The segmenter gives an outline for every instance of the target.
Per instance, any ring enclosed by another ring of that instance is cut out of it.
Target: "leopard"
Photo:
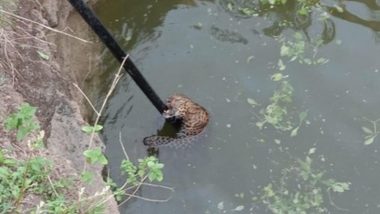
[[[199,140],[204,134],[206,128],[209,122],[209,114],[207,110],[203,107],[188,97],[182,94],[177,93],[171,96],[166,100],[166,104],[167,108],[162,114],[165,119],[172,120],[180,121],[180,127],[178,133],[174,137],[154,135],[147,137],[143,140],[144,145],[152,147],[168,145],[176,148],[181,147],[185,147],[189,146],[193,142]]]

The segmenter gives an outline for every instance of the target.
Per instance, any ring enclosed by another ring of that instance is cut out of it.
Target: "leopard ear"
[[[169,96],[166,100],[167,103],[169,103],[174,99],[175,95],[171,95],[173,96]]]

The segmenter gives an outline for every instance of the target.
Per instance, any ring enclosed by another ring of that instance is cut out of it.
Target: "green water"
[[[256,16],[250,17],[243,15],[223,1],[169,0],[165,1],[139,0],[124,0],[112,1],[100,0],[95,7],[97,14],[131,56],[158,94],[164,98],[176,92],[184,93],[203,105],[212,114],[207,138],[188,149],[182,150],[163,148],[159,150],[159,159],[165,164],[163,184],[175,189],[171,199],[163,204],[134,199],[121,207],[122,213],[271,213],[267,206],[258,200],[254,201],[252,197],[261,198],[263,186],[279,181],[281,170],[294,165],[296,159],[304,160],[307,155],[313,160],[313,168],[326,171],[325,177],[351,183],[350,190],[340,194],[332,193],[330,200],[324,192],[324,205],[332,213],[380,213],[380,154],[380,137],[370,145],[364,145],[364,133],[360,127],[371,125],[362,118],[374,120],[380,117],[380,55],[379,34],[375,32],[380,29],[380,4],[375,1],[342,1],[348,11],[334,13],[329,22],[329,31],[324,31],[324,25],[319,19],[319,15],[312,15],[290,27],[282,27],[277,23],[282,20],[294,21],[291,7],[268,11],[263,11]],[[103,138],[107,145],[107,155],[110,161],[111,176],[119,183],[123,181],[119,168],[123,155],[119,142],[119,133],[131,159],[135,160],[146,156],[146,149],[142,143],[144,137],[154,134],[162,123],[156,110],[128,76],[123,76],[105,112]],[[329,60],[325,65],[306,65],[284,59],[286,80],[294,87],[294,97],[288,109],[289,114],[307,111],[308,115],[295,137],[290,137],[290,133],[277,130],[267,123],[262,131],[256,125],[261,110],[271,103],[269,99],[278,85],[270,77],[276,72],[281,46],[277,36],[282,34],[289,38],[296,30],[312,40],[322,35],[326,43],[318,48],[318,55]],[[105,55],[103,67],[107,73],[101,77],[107,85],[119,65],[109,56]],[[138,196],[156,199],[165,199],[170,194],[166,191],[152,188],[142,188]],[[259,105],[254,108],[247,102],[247,98],[253,98]],[[335,3],[327,2],[333,9]]]

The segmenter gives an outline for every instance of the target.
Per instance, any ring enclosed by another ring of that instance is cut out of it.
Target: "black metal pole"
[[[82,17],[86,22],[98,36],[120,63],[122,63],[124,59],[127,55],[121,48],[112,36],[100,21],[86,4],[81,0],[68,0],[71,4]],[[132,60],[128,57],[123,67],[152,103],[161,114],[167,107],[154,91],[135,65]]]

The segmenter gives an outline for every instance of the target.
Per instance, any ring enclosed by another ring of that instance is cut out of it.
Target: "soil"
[[[90,41],[86,43],[53,31],[29,21],[17,19],[8,15],[0,14],[8,21],[0,26],[0,147],[13,152],[14,158],[25,159],[34,152],[26,146],[29,139],[23,140],[26,142],[16,142],[14,133],[5,131],[2,121],[23,102],[27,102],[38,108],[37,118],[44,133],[44,141],[46,148],[40,153],[54,162],[54,170],[52,178],[69,177],[75,181],[75,185],[65,194],[73,200],[77,199],[79,190],[84,188],[84,195],[92,195],[98,192],[102,192],[106,186],[101,176],[102,166],[92,166],[88,169],[95,174],[92,184],[86,185],[80,181],[80,175],[84,167],[85,161],[82,152],[89,147],[90,136],[81,132],[81,126],[85,124],[84,117],[90,113],[86,111],[84,98],[79,92],[74,83],[83,88],[86,79],[94,73],[97,65],[93,62],[97,62],[100,44],[87,26],[73,10],[67,1],[35,0],[21,0],[13,8],[12,13],[64,32],[72,34]],[[118,213],[117,203],[111,196],[106,205],[106,213]],[[39,204],[39,197],[27,197],[28,203]],[[103,144],[97,135],[94,141],[94,145],[104,148]],[[107,190],[107,195],[112,194]]]

